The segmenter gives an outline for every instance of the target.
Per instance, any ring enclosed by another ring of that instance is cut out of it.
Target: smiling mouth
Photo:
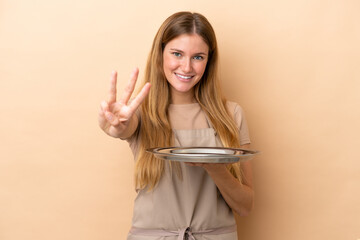
[[[193,75],[189,76],[182,75],[177,73],[175,73],[176,76],[180,78],[185,80],[189,80],[189,79],[193,78]]]

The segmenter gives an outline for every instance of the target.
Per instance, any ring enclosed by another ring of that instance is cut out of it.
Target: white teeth
[[[175,74],[181,78],[185,79],[189,79],[193,77],[191,76],[184,76],[179,74]]]

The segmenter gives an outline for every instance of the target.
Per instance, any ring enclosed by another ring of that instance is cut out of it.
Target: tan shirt
[[[235,222],[232,211],[220,194],[214,182],[202,167],[189,166],[181,162],[182,180],[170,170],[168,161],[165,161],[165,171],[156,188],[152,191],[140,190],[135,200],[133,219],[132,223],[133,227],[144,229],[162,229],[175,231],[185,228],[190,227],[193,232],[231,226],[235,224]],[[193,104],[179,105],[169,105],[169,118],[174,131],[175,139],[175,146],[180,146],[185,147],[194,146],[221,147],[222,145],[215,133],[214,129],[210,126],[204,113],[201,109],[199,104],[195,103]],[[228,102],[227,105],[236,122],[239,127],[240,142],[241,146],[250,142],[247,125],[243,112],[240,106],[232,102]],[[235,232],[218,235],[195,235],[195,239],[207,239],[211,240],[222,239],[237,240],[236,230]],[[128,240],[138,240],[142,239],[161,240],[174,240],[178,237],[148,236],[140,236],[129,233]],[[128,140],[135,156],[138,143],[138,136],[133,136]]]

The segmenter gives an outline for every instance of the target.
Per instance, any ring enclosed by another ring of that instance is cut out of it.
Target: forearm
[[[254,192],[251,186],[245,184],[247,183],[242,183],[231,174],[224,164],[220,164],[215,168],[207,169],[205,166],[205,168],[214,181],[227,204],[238,214],[241,216],[247,216],[252,209],[254,198]]]

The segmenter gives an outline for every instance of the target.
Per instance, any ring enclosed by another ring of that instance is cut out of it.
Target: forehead
[[[196,34],[182,34],[168,42],[165,47],[165,49],[175,49],[180,50],[184,52],[195,53],[204,52],[202,53],[207,53],[209,49],[208,45],[205,42],[200,35]]]

